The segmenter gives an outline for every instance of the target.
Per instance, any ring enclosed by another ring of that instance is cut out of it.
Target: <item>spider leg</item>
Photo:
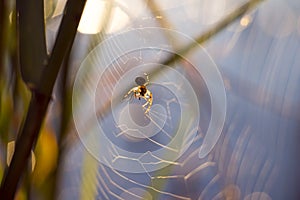
[[[144,73],[144,75],[146,76],[147,82],[143,85],[147,86],[149,83],[149,77],[147,73]]]
[[[133,91],[134,93],[135,88],[132,88],[131,91],[130,89],[128,93],[124,95],[123,100],[127,98]]]
[[[147,110],[146,108],[145,114],[149,112],[152,104],[152,102],[150,98],[147,102],[148,105],[149,103]]]
[[[148,97],[147,101],[143,106],[143,107],[147,105],[148,103],[148,108],[146,109],[145,114],[149,112],[151,108],[153,100],[152,98],[152,94],[149,90],[149,94],[148,92],[149,96],[149,99]]]
[[[144,107],[148,104],[149,104],[149,100],[146,99],[146,103],[141,106]]]

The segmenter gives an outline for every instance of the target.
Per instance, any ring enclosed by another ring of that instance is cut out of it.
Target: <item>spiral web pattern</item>
[[[82,177],[90,176],[96,188],[93,196],[97,199],[258,199],[299,199],[297,188],[290,187],[299,183],[297,164],[298,149],[296,143],[299,133],[298,93],[299,71],[299,43],[298,2],[292,1],[267,1],[256,11],[245,16],[209,42],[206,46],[216,62],[221,64],[222,76],[226,87],[227,105],[222,97],[215,95],[214,91],[218,91],[218,76],[213,63],[203,49],[199,48],[192,54],[183,55],[173,49],[180,49],[181,45],[193,41],[180,33],[163,29],[137,29],[115,35],[102,43],[86,59],[77,75],[74,103],[74,116],[81,143],[73,148],[66,160],[67,166],[65,172],[67,189],[62,189],[61,199],[78,199],[78,192],[81,187]],[[170,77],[172,81],[168,84],[163,74],[168,74],[174,70],[187,80],[196,96],[200,114],[198,128],[185,141],[181,141],[182,155],[178,159],[152,156],[153,160],[131,157],[127,152],[137,155],[154,155],[151,153],[163,149],[168,152],[167,146],[178,133],[176,125],[180,125],[182,108],[177,94],[186,91],[174,77]],[[207,15],[221,17],[223,13],[216,9],[217,15],[211,15],[211,9],[206,6],[224,5],[219,2],[197,1],[188,2],[168,0],[159,2],[165,6],[159,19],[166,17],[174,25],[174,29],[187,33],[191,36],[208,27],[201,25],[219,20],[208,20]],[[132,98],[122,100],[125,93],[136,85],[135,80],[146,72],[150,74],[150,83],[148,87],[154,94],[154,104],[148,117],[143,115],[142,105],[145,101]],[[171,70],[166,73],[162,72],[154,75],[148,72],[148,68],[157,67],[173,54],[182,55],[181,60],[164,67]],[[138,22],[134,20],[130,27],[157,26],[157,20],[146,12],[140,12],[146,15]],[[213,145],[222,129],[220,118],[216,118],[215,111],[223,109],[227,107],[226,123],[217,145]],[[86,162],[80,160],[87,155],[92,155],[96,163],[94,167],[88,168],[88,175],[78,173]],[[108,142],[106,151],[96,152],[101,150],[98,134],[102,134]],[[224,1],[226,12],[243,1]],[[270,23],[270,19],[276,19],[276,23]],[[212,70],[214,75],[209,75],[208,69]],[[218,126],[218,131],[209,128]],[[131,13],[138,13],[135,7]],[[150,126],[152,121],[158,126]]]
[[[77,76],[74,89],[73,103],[76,107],[74,114],[75,124],[81,140],[89,152],[102,163],[117,170],[134,173],[149,172],[160,169],[174,162],[189,148],[198,132],[200,117],[200,98],[195,89],[200,83],[195,78],[193,83],[188,79],[184,67],[194,68],[198,75],[203,77],[211,97],[212,113],[206,136],[200,149],[199,156],[203,157],[208,154],[220,135],[225,118],[226,105],[224,88],[223,83],[215,65],[203,49],[194,58],[188,59],[183,57],[186,66],[182,67],[178,62],[170,66],[160,66],[161,60],[177,52],[171,49],[173,45],[168,43],[164,36],[171,35],[179,41],[190,41],[191,39],[179,33],[164,29],[154,28],[144,28],[130,31],[120,34],[105,41],[95,48],[88,56],[82,64]],[[127,101],[122,98],[134,85],[135,78],[145,73],[151,72],[156,67],[162,68],[159,75],[151,78],[148,88],[153,94],[153,106],[146,116],[142,107],[143,102],[133,98]],[[201,59],[203,64],[199,66],[192,65],[194,59],[196,64],[197,59]],[[215,113],[214,104],[222,105],[222,109]],[[137,38],[134,44],[126,42],[133,38]],[[81,119],[85,115],[89,119],[87,123]],[[152,40],[154,36],[159,36],[158,40]],[[103,114],[103,108],[110,109]]]

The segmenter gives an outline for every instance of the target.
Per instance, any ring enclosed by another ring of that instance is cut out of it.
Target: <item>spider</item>
[[[142,77],[137,77],[135,80],[135,81],[139,86],[134,87],[123,97],[126,98],[132,93],[133,93],[134,97],[140,100],[142,97],[145,101],[146,99],[146,103],[144,104],[143,105],[144,109],[148,104],[147,110],[146,108],[145,114],[149,112],[152,105],[153,100],[151,91],[146,88],[148,87],[146,87],[149,83],[149,78],[147,74],[145,73],[143,74],[147,77],[147,81]]]

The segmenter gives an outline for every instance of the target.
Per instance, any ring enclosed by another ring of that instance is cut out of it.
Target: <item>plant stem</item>
[[[56,41],[53,48],[51,56],[48,63],[47,67],[45,67],[42,75],[40,79],[40,83],[39,88],[40,91],[46,94],[51,95],[56,78],[63,61],[63,60],[67,55],[71,48],[76,35],[77,29],[86,0],[68,0],[65,8],[63,18],[58,31]]]
[[[15,152],[11,161],[10,166],[6,171],[4,175],[0,190],[0,197],[4,197],[8,200],[13,199],[19,180],[26,166],[33,145],[37,139],[40,128],[47,110],[48,105],[50,98],[42,94],[36,92],[32,92],[32,96],[23,129],[21,134],[19,138],[17,139],[15,147]]]
[[[36,89],[32,90],[32,95],[29,107],[23,128],[22,128],[16,143],[15,150],[10,166],[6,168],[4,176],[2,180],[0,191],[0,199],[13,200],[18,183],[26,167],[30,153],[34,146],[37,140],[42,123],[46,115],[48,105],[50,101],[53,88],[61,65],[64,58],[71,48],[76,34],[78,25],[83,11],[86,0],[68,0],[65,7],[64,14],[57,36],[56,40],[49,62],[45,68]],[[33,56],[28,59],[35,59]],[[35,66],[39,68],[43,66]]]

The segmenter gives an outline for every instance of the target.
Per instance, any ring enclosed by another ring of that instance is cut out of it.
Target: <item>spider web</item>
[[[279,73],[280,68],[278,63],[273,70],[272,57],[285,49],[281,41],[273,41],[262,33],[254,33],[259,27],[254,20],[254,26],[243,33],[240,26],[237,32],[232,31],[237,24],[233,26],[223,35],[222,42],[217,40],[211,46],[222,46],[209,49],[224,63],[222,75],[226,88],[228,111],[223,133],[209,156],[199,159],[199,152],[211,123],[214,101],[205,75],[197,70],[198,65],[206,65],[205,58],[198,62],[191,62],[193,56],[201,56],[204,50],[197,50],[169,66],[159,66],[166,58],[177,52],[172,48],[186,42],[179,40],[170,42],[165,34],[154,35],[166,48],[154,48],[150,44],[149,48],[131,49],[125,52],[123,47],[137,41],[139,37],[127,39],[112,40],[115,44],[109,43],[108,48],[100,49],[111,56],[99,58],[100,51],[94,50],[92,56],[84,61],[85,65],[81,78],[80,97],[74,104],[81,119],[88,119],[75,122],[85,127],[85,132],[78,130],[82,148],[77,149],[77,155],[83,156],[87,150],[95,159],[97,166],[94,172],[96,183],[96,199],[103,199],[269,199],[277,193],[274,184],[280,172],[280,163],[282,158],[280,152],[283,148],[286,140],[283,133],[290,127],[288,133],[294,133],[296,126],[295,116],[290,112],[280,113],[284,103],[289,100],[282,98],[280,106],[276,99],[271,100],[274,84],[273,79],[266,75],[273,72],[274,77],[282,77],[288,87],[292,75],[292,71],[296,72],[296,54],[300,50],[296,44],[292,45],[296,51],[288,56],[294,62],[290,66],[290,72]],[[146,87],[153,93],[153,105],[149,114],[145,115],[142,106],[145,102],[134,98],[125,100],[122,98],[131,88],[136,86],[134,80],[145,73],[150,73],[150,84]],[[254,50],[262,40],[266,42],[260,52],[270,52],[266,60],[262,57],[255,59],[258,54]],[[182,14],[176,6],[165,10],[165,14],[174,17],[174,13]],[[265,88],[257,91],[247,86],[263,83]],[[78,172],[82,165],[78,164],[72,167],[78,173],[69,180],[80,179]],[[158,75],[152,77],[150,72],[157,66],[163,68]],[[243,38],[253,38],[254,36],[258,38],[255,43],[249,39],[245,48],[238,45],[244,45]],[[147,16],[144,20],[144,28],[153,18]],[[250,68],[254,65],[265,65],[267,69]],[[147,41],[147,33],[141,31],[140,37]],[[85,105],[90,103],[89,98],[95,103],[91,109]],[[96,120],[90,123],[90,117],[94,111]],[[255,79],[258,73],[263,74],[260,81]],[[178,134],[180,142],[171,143]],[[119,56],[111,58],[116,52],[123,52]],[[283,90],[277,90],[279,96],[284,96]],[[188,7],[195,4],[191,1],[184,6]],[[177,130],[188,130],[186,135]],[[217,104],[217,109],[222,109],[222,104]],[[184,19],[179,17],[175,24]],[[205,51],[206,59],[211,60]],[[68,160],[76,159],[69,156]],[[97,68],[87,67],[97,65]],[[81,103],[81,109],[76,108]],[[241,51],[245,57],[240,56]],[[180,124],[185,127],[180,129]],[[154,37],[150,33],[148,37]]]

